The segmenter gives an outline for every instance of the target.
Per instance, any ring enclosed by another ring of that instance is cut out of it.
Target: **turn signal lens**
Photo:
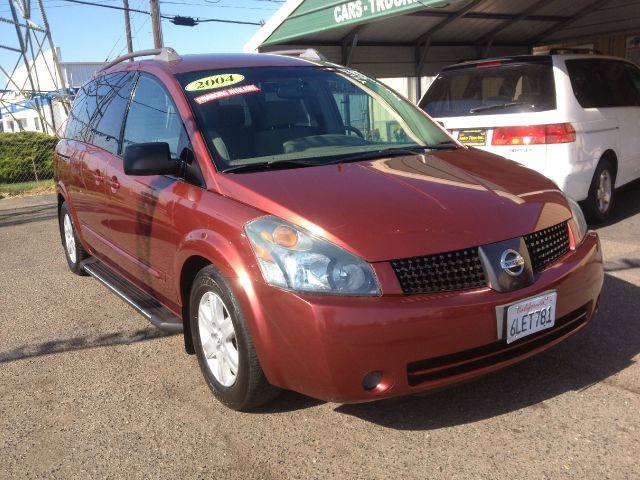
[[[586,235],[588,228],[585,218],[580,206],[572,199],[567,197],[567,201],[570,207],[575,227],[575,232],[570,221],[569,225],[570,245],[571,250],[573,250],[582,243]],[[573,242],[573,249],[571,246]]]
[[[505,145],[525,145],[548,144],[570,143],[576,141],[576,133],[574,127],[569,123],[556,124],[527,126],[503,127],[498,127],[494,129],[492,140],[492,145],[500,146]]]
[[[273,259],[269,252],[263,246],[259,245],[258,245],[255,250],[257,255],[260,259],[268,261],[273,262]]]
[[[274,229],[273,234],[273,241],[277,244],[283,247],[287,248],[291,248],[296,246],[298,242],[298,235],[296,231],[289,227],[284,225],[279,225]]]

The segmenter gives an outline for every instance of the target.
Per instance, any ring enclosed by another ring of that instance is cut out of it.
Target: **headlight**
[[[347,295],[379,295],[380,291],[372,269],[368,263],[339,247],[275,216],[266,216],[245,224],[245,231],[249,239],[265,280],[269,284],[295,291]]]
[[[571,209],[572,216],[577,226],[577,231],[572,233],[576,236],[575,241],[576,246],[582,243],[583,239],[584,239],[588,229],[586,221],[583,213],[580,206],[575,201],[568,197],[567,196],[567,200]]]

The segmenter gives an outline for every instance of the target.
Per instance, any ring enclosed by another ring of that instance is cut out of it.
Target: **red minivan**
[[[598,306],[603,280],[601,248],[596,233],[588,231],[580,209],[549,180],[519,164],[460,144],[416,107],[374,79],[353,70],[316,59],[260,54],[178,56],[172,49],[128,55],[159,54],[149,60],[109,64],[77,93],[64,138],[56,147],[55,166],[61,236],[69,266],[74,273],[92,275],[161,329],[183,333],[187,353],[195,354],[208,385],[219,400],[233,409],[249,410],[270,400],[283,388],[332,402],[360,402],[426,391],[476,377],[524,359],[559,342],[586,325]]]

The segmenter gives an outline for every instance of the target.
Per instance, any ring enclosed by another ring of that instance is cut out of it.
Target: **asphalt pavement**
[[[68,271],[58,235],[55,205],[0,199],[0,478],[81,478],[378,479],[640,479],[640,191],[638,184],[619,193],[615,218],[599,229],[606,261],[606,276],[601,309],[589,326],[565,342],[518,365],[478,380],[430,395],[355,405],[328,404],[289,391],[269,406],[253,413],[234,413],[215,401],[202,379],[195,358],[184,354],[181,337],[162,334],[92,278],[75,276]]]

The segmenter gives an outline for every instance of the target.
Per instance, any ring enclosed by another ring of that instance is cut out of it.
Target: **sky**
[[[107,8],[69,3],[63,0],[43,0],[54,44],[61,49],[62,61],[106,61],[126,52],[126,41],[124,33],[124,12]],[[172,47],[182,54],[214,52],[241,52],[245,43],[258,31],[258,26],[229,24],[213,22],[203,23],[193,27],[175,26],[168,20],[162,20],[164,45]],[[284,2],[283,0],[160,0],[160,7],[162,15],[176,15],[256,22],[267,21]],[[150,15],[130,12],[134,51],[153,48]],[[18,47],[13,25],[3,24],[0,29],[1,44]],[[0,51],[0,64],[7,69],[12,68],[18,56],[12,52]],[[130,9],[149,10],[149,0],[129,0]],[[11,18],[8,0],[0,0],[0,17]],[[104,5],[123,6],[122,0],[86,0]],[[33,6],[38,4],[32,0]]]

